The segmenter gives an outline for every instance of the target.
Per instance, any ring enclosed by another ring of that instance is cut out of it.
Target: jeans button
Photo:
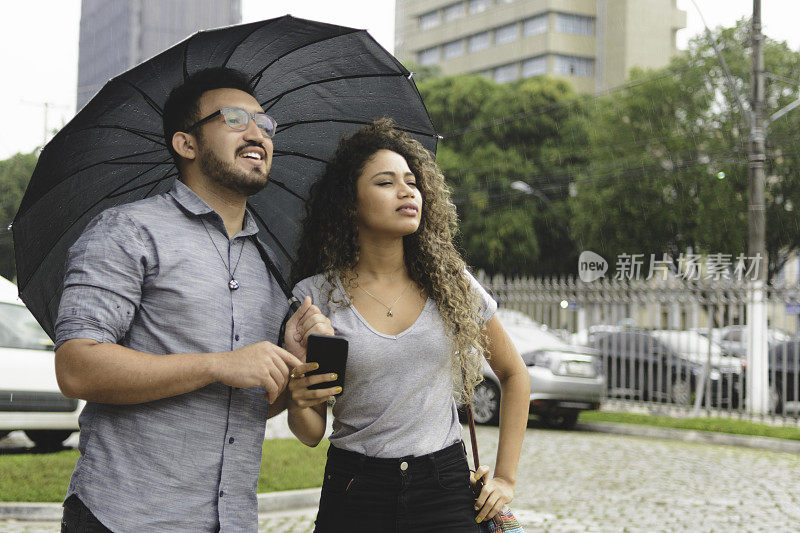
[[[405,471],[407,470],[409,465],[408,464],[406,461],[402,461],[400,465],[400,469],[401,471]]]

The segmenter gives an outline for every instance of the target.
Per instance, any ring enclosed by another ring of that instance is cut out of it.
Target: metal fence
[[[569,343],[593,347],[601,359],[607,382],[606,401],[630,407],[640,407],[652,412],[721,415],[754,418],[754,413],[748,410],[747,389],[749,346],[746,325],[749,293],[746,284],[725,281],[705,283],[687,282],[679,279],[642,281],[604,279],[589,283],[572,278],[524,278],[488,277],[479,273],[478,278],[503,307],[524,313]],[[768,382],[767,417],[794,423],[800,418],[800,331],[800,285],[772,285],[766,288],[768,327]]]

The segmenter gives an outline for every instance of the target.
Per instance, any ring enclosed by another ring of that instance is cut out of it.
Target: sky
[[[0,11],[0,65],[5,73],[0,88],[0,100],[3,119],[0,131],[0,160],[19,152],[30,152],[42,144],[46,132],[64,125],[75,114],[80,10],[80,0],[27,0],[23,2],[3,2]],[[294,0],[287,2],[272,0],[242,0],[243,23],[290,14],[294,16],[366,29],[388,50],[394,51],[394,0]],[[762,17],[765,33],[772,38],[787,41],[792,49],[800,50],[800,33],[796,29],[796,23],[800,18],[800,0],[762,0]],[[729,26],[752,12],[752,0],[695,0],[710,27]],[[678,7],[687,12],[687,28],[678,32],[678,48],[685,48],[690,38],[704,30],[698,11],[690,0],[677,0]]]

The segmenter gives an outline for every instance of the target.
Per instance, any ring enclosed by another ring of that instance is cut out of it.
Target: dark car
[[[769,392],[769,408],[771,412],[783,414],[800,412],[800,385],[798,369],[800,365],[800,337],[786,341],[770,345],[768,374],[770,387]]]
[[[693,406],[696,396],[698,383],[708,383],[703,392],[703,403],[718,406],[738,406],[740,395],[741,360],[725,355],[716,343],[692,331],[662,330],[624,330],[626,331],[599,333],[588,344],[601,354],[607,378],[608,397],[620,397],[655,402],[668,402]]]

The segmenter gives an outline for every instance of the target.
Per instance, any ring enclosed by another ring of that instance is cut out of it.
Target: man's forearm
[[[85,339],[73,339],[60,346],[55,355],[56,373],[59,386],[66,396],[99,403],[118,404],[134,404],[157,400],[190,392],[216,381],[216,368],[219,363],[219,354],[181,354],[155,355],[136,351],[116,344],[100,343]]]

